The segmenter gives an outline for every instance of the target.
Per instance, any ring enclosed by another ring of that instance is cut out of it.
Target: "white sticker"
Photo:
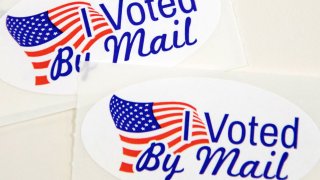
[[[74,93],[76,86],[76,76],[80,70],[89,68],[90,61],[97,61],[109,63],[118,63],[167,66],[174,66],[189,56],[208,40],[219,22],[221,7],[220,0],[203,1],[195,0],[136,0],[126,1],[122,0],[110,1],[70,1],[66,0],[48,1],[24,0],[3,16],[0,22],[0,28],[1,78],[14,85],[25,89],[40,92],[62,94]]]
[[[151,81],[134,85],[117,91],[102,99],[89,110],[82,125],[81,135],[85,148],[92,158],[102,167],[117,178],[124,179],[266,179],[300,179],[315,165],[319,158],[320,144],[320,133],[313,121],[306,113],[290,102],[279,96],[264,90],[245,84],[233,81],[203,78],[176,78]]]

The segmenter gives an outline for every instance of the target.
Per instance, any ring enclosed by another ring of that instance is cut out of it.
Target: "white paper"
[[[246,65],[241,43],[231,5],[229,1],[214,0],[206,2],[190,0],[173,3],[165,10],[159,7],[165,6],[151,1],[147,3],[143,1],[129,2],[121,0],[108,2],[95,0],[74,3],[66,0],[52,1],[47,0],[39,3],[34,0],[24,0],[18,3],[1,18],[0,37],[0,51],[2,55],[0,76],[2,80],[22,89],[49,94],[74,94],[77,88],[76,83],[78,72],[84,69],[93,61],[122,64],[133,64],[153,66],[164,66],[171,67],[183,62],[182,67],[195,67],[225,70]],[[73,10],[67,13],[62,11],[69,8]],[[30,3],[35,3],[32,7],[25,9]],[[90,15],[85,15],[87,9]],[[71,17],[68,13],[76,14]],[[65,13],[59,16],[60,11]],[[115,20],[119,17],[119,22]],[[85,20],[87,18],[92,21]]]
[[[56,95],[52,95],[40,94],[32,92],[22,90],[15,87],[11,86],[4,82],[0,80],[0,102],[1,100],[0,107],[0,126],[8,125],[19,122],[33,119],[48,115],[59,112],[65,111],[74,108],[76,104],[76,96]]]
[[[285,76],[254,73],[217,73],[212,71],[183,69],[144,68],[120,67],[99,64],[96,70],[88,74],[87,80],[81,80],[80,83],[77,118],[76,121],[73,172],[73,179],[78,180],[91,178],[100,179],[112,178],[112,175],[98,165],[90,156],[83,144],[81,136],[82,123],[91,107],[97,102],[108,95],[133,85],[139,84],[147,81],[170,78],[209,78],[225,80],[230,80],[250,85],[277,95],[289,101],[294,104],[311,117],[313,123],[320,127],[320,114],[317,109],[320,104],[320,97],[317,92],[320,90],[319,79],[315,78],[299,76]],[[319,162],[317,166],[313,166],[308,177],[303,179],[311,179],[319,176]],[[166,92],[171,92],[168,88]],[[295,179],[293,176],[289,179]],[[106,112],[107,110],[107,103],[106,106]],[[99,82],[97,79],[101,79]]]

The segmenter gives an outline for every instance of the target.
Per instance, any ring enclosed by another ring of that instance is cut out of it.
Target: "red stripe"
[[[198,125],[194,125],[191,127],[196,128],[206,129],[205,128],[205,126]]]
[[[37,62],[32,62],[33,68],[36,69],[43,69],[48,68],[49,65],[51,60],[47,60],[49,61]]]
[[[157,116],[156,118],[157,120],[161,120],[169,117],[177,116],[181,116],[184,114],[182,113],[170,113],[172,114],[168,114]]]
[[[198,136],[203,135],[207,135],[207,133],[203,131],[195,131],[197,132],[192,132],[192,136]]]
[[[77,1],[77,2],[68,3],[57,7],[50,10],[47,12],[51,13],[58,10],[63,8],[69,6],[77,4],[80,5],[84,5],[91,6],[91,4],[86,2]]]
[[[49,47],[45,49],[39,50],[41,51],[30,52],[26,52],[26,54],[30,57],[37,57],[41,56],[54,52],[57,47],[60,46],[64,45],[72,39],[82,28],[81,24],[79,27],[78,27],[73,31],[66,37],[62,40],[52,46]]]
[[[204,123],[202,121],[198,120],[193,120],[193,121],[201,124],[204,125]]]
[[[198,120],[201,121],[201,120],[198,115],[193,115],[193,119],[194,118]],[[194,112],[194,114],[195,114],[195,113]]]
[[[160,105],[158,106],[163,105],[183,105],[188,107],[196,111],[196,108],[186,103],[178,102],[157,102],[159,103],[154,103],[154,106],[156,106]]]
[[[131,164],[126,163],[122,162],[120,167],[120,171],[129,173],[133,173],[133,165]]]
[[[104,36],[108,35],[108,34],[112,33],[112,30],[110,29],[103,31],[96,35],[95,38],[90,40],[87,44],[82,51],[82,53],[83,53],[91,48],[92,45],[97,41]]]
[[[90,21],[93,23],[97,21],[105,21],[105,18],[94,18]]]
[[[80,18],[78,18],[74,20],[63,27],[61,29],[62,32],[64,32],[76,23],[80,21]]]
[[[73,13],[65,17],[54,23],[56,25],[54,26],[59,26],[60,24],[73,17],[79,14],[77,13],[79,12],[74,12],[76,13]]]
[[[90,13],[99,13],[97,11],[91,8],[88,8]]]
[[[153,109],[153,113],[155,113],[165,111],[178,110],[183,110],[186,108],[163,108],[159,109]]]
[[[56,14],[52,16],[50,16],[50,20],[53,20],[58,17],[62,15],[71,11],[79,9],[79,7],[74,7],[67,9]]]
[[[174,124],[182,123],[182,119],[176,119],[178,120],[174,120],[161,124],[160,127],[163,128],[170,126]]]
[[[104,22],[106,23],[102,23],[94,26],[93,28],[95,31],[103,27],[107,27],[108,25],[108,23]]]
[[[181,136],[173,140],[168,143],[168,147],[170,148],[174,146],[180,142],[181,142]]]
[[[123,148],[123,154],[127,156],[133,157],[137,157],[140,153],[141,151],[132,150],[125,148]]]
[[[47,78],[47,76],[36,76],[35,79],[35,85],[37,86],[42,85],[49,84],[49,82]]]
[[[175,151],[174,154],[180,153],[189,148],[196,145],[203,144],[207,144],[210,142],[206,139],[199,139],[201,140],[197,140],[190,142],[192,143],[186,144],[184,145]]]
[[[85,35],[83,34],[73,45],[75,48],[76,49],[80,46],[85,39]]]
[[[89,15],[91,16],[89,17],[102,17],[104,16],[98,13],[93,13]]]
[[[120,135],[120,137],[123,142],[134,144],[146,144],[152,140],[161,140],[170,136],[181,131],[182,129],[182,127],[177,127],[179,128],[176,128],[165,133],[155,136],[147,138],[141,138],[135,139],[137,138],[131,138]]]

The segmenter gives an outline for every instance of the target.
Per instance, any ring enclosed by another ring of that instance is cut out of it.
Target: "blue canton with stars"
[[[110,104],[110,111],[113,119],[117,128],[123,131],[130,132],[140,133],[153,131],[161,128],[160,127],[160,126],[153,114],[153,103],[141,103],[131,102],[121,99],[117,96],[113,96],[111,99]]]
[[[61,30],[56,27],[51,21],[49,17],[48,12],[44,12],[33,16],[25,17],[16,17],[8,16],[6,22],[8,30],[13,38],[17,41],[20,46],[29,47],[41,45],[50,41],[55,38],[61,34],[62,34]]]

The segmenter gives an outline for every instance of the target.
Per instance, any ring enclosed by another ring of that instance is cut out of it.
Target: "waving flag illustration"
[[[200,118],[195,107],[183,102],[149,102],[151,103],[132,102],[124,100],[114,95],[110,101],[110,111],[116,127],[119,129],[120,138],[123,144],[123,160],[119,171],[130,173],[134,172],[134,166],[140,153],[148,147],[149,142],[158,141],[166,144],[170,152],[174,154],[181,153],[191,147],[196,145],[209,143],[206,126]]]
[[[6,20],[7,29],[16,42],[23,48],[27,56],[32,57],[32,64],[38,75],[35,78],[35,85],[44,85],[50,83],[47,76],[48,72],[46,71],[55,55],[56,49],[62,46],[69,46],[82,53],[84,53],[89,50],[94,43],[101,38],[113,32],[112,30],[104,17],[92,7],[90,3],[79,1],[64,4],[49,10],[35,15],[24,17],[18,17],[8,16]]]

